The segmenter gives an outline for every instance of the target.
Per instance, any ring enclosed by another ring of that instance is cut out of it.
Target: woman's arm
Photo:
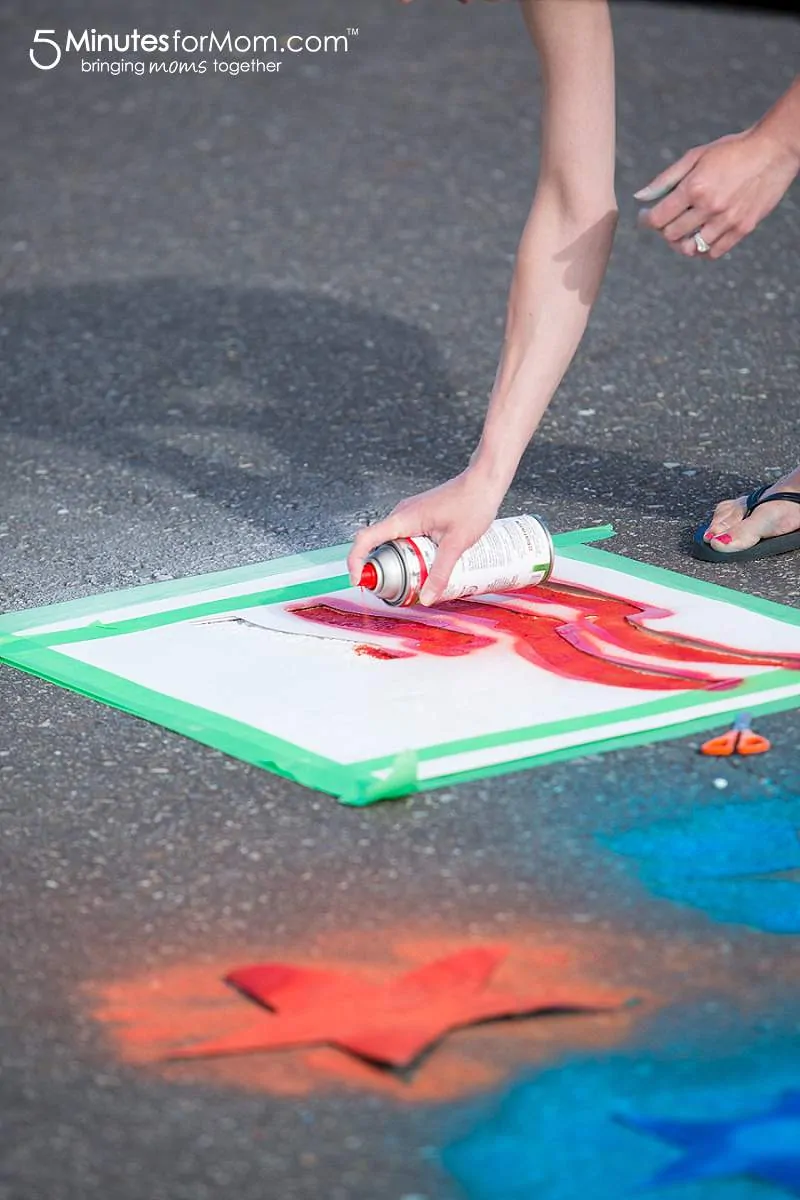
[[[433,604],[444,588],[457,558],[486,531],[511,483],[523,453],[577,349],[606,269],[616,222],[614,182],[614,58],[610,17],[606,0],[521,0],[521,7],[542,64],[544,91],[540,172],[532,208],[521,239],[510,292],[503,349],[481,439],[465,472],[446,484],[401,503],[385,520],[358,533],[347,563],[356,582],[367,553],[385,539],[423,533],[437,541],[440,550],[422,595],[422,603]]]
[[[522,8],[542,65],[544,92],[540,172],[533,205],[521,239],[510,294],[503,351],[481,441],[472,461],[503,495],[513,480],[518,463],[579,345],[608,263],[617,215],[614,187],[615,126],[613,42],[608,4],[596,0],[525,0]]]

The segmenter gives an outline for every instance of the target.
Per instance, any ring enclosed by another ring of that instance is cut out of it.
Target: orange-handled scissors
[[[701,746],[701,754],[718,757],[730,756],[736,754],[745,756],[763,753],[771,749],[771,744],[768,739],[752,731],[751,726],[751,719],[749,714],[741,714],[735,721],[731,729],[728,733],[711,739]]]

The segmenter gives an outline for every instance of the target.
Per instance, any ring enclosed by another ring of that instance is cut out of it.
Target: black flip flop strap
[[[788,501],[800,504],[800,492],[776,492],[769,496],[763,496],[770,485],[765,485],[764,487],[757,489],[747,498],[747,510],[745,516],[749,517],[756,508],[761,505],[773,501]]]
[[[746,508],[745,517],[749,516],[758,504],[770,485],[765,484],[750,493],[746,500]]]

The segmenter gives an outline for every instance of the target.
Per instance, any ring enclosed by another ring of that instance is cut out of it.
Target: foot
[[[759,506],[750,517],[745,518],[747,496],[743,496],[736,499],[723,501],[716,508],[703,539],[714,549],[724,553],[748,549],[763,539],[791,533],[800,530],[800,504],[789,501],[777,501]],[[800,493],[800,466],[769,488],[765,497],[779,491]]]

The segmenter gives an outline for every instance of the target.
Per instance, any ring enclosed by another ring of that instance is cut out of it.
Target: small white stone
[[[718,777],[713,780],[713,786],[719,790],[727,789],[728,785],[728,781],[722,777]]]

